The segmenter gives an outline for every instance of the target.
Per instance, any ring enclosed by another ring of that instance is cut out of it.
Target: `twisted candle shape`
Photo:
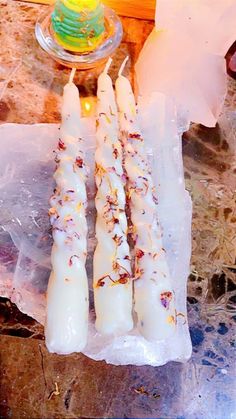
[[[141,334],[149,340],[159,340],[164,339],[174,333],[176,320],[174,302],[174,295],[172,289],[169,271],[166,259],[165,251],[162,244],[162,234],[157,215],[157,200],[155,194],[155,189],[141,131],[139,125],[136,105],[135,100],[129,80],[121,75],[122,71],[126,62],[126,59],[119,73],[116,83],[116,90],[119,113],[121,131],[125,157],[125,168],[127,176],[127,198],[130,206],[132,225],[132,233],[134,242],[135,254],[135,275],[134,288],[135,310],[138,316],[138,327]]]
[[[127,221],[125,211],[126,201],[124,187],[124,177],[122,165],[122,153],[121,144],[118,137],[118,120],[116,103],[111,78],[106,74],[111,61],[109,61],[105,70],[99,77],[97,94],[98,98],[97,133],[97,147],[95,157],[96,165],[95,176],[97,188],[96,203],[97,214],[96,235],[98,241],[94,256],[94,291],[96,315],[96,329],[103,334],[116,333],[124,333],[133,328],[132,313],[132,287],[129,248],[127,241]]]
[[[51,256],[52,266],[52,271],[49,282],[47,304],[46,331],[46,344],[50,352],[64,353],[79,352],[85,347],[87,339],[88,315],[88,293],[87,276],[85,266],[87,251],[87,226],[85,213],[87,204],[86,189],[85,183],[87,175],[87,170],[84,160],[84,146],[81,132],[80,111],[80,101],[77,88],[72,82],[73,72],[70,81],[64,88],[62,111],[62,122],[60,130],[60,136],[56,158],[57,167],[54,176],[56,183],[55,192],[50,201],[51,207],[49,211],[54,243]]]

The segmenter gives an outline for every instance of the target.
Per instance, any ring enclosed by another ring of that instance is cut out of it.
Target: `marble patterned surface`
[[[235,367],[233,359],[236,345],[235,337],[236,267],[235,253],[236,243],[235,227],[236,223],[235,189],[236,181],[235,139],[236,125],[236,83],[229,78],[227,96],[224,109],[217,126],[211,129],[195,125],[183,136],[183,147],[186,184],[193,198],[192,252],[191,271],[188,286],[188,306],[190,329],[193,345],[193,356],[187,364],[170,363],[162,367],[116,367],[92,361],[80,354],[64,357],[48,354],[44,345],[42,327],[33,320],[19,312],[14,305],[4,299],[0,299],[0,418],[108,418],[213,419],[235,419]],[[53,62],[38,46],[34,37],[34,23],[44,6],[34,5],[12,0],[0,0],[1,21],[0,102],[0,122],[34,123],[43,122],[60,122],[60,97],[63,86],[67,80],[69,71]],[[128,53],[131,57],[129,75],[134,84],[132,68],[145,39],[152,28],[152,23],[123,17],[124,39],[114,58],[112,74],[115,79],[120,63]],[[93,106],[96,89],[96,79],[101,68],[93,71],[77,73],[75,80],[83,97],[89,98]],[[1,258],[8,257],[0,252]]]

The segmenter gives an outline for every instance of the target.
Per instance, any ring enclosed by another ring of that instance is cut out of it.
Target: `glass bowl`
[[[75,67],[79,69],[88,69],[96,66],[107,60],[113,53],[119,45],[122,39],[123,33],[122,25],[120,20],[114,11],[108,7],[104,6],[105,28],[105,32],[103,42],[93,51],[86,53],[78,53],[67,50],[57,43],[54,34],[51,22],[51,14],[54,8],[50,8],[50,13],[48,10],[40,15],[36,23],[35,30],[36,39],[37,39],[40,45],[54,60],[67,67]]]

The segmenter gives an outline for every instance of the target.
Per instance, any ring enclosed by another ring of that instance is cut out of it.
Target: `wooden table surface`
[[[233,197],[232,182],[235,171],[232,149],[234,134],[233,128],[236,97],[236,86],[231,79],[225,108],[218,126],[212,129],[195,126],[184,136],[183,144],[186,184],[193,199],[193,252],[188,294],[188,307],[190,327],[194,347],[193,358],[186,364],[171,363],[160,368],[131,366],[117,367],[93,361],[80,354],[63,357],[47,353],[43,339],[43,328],[32,319],[19,312],[14,305],[4,299],[0,299],[0,410],[0,417],[13,419],[86,418],[90,419],[108,417],[120,418],[203,419],[218,419],[233,417],[232,379],[233,371],[233,316],[230,310],[231,299],[235,297],[233,279],[234,270],[235,208]],[[59,122],[62,89],[68,78],[69,70],[52,61],[36,42],[34,34],[34,25],[39,14],[46,6],[10,0],[0,0],[1,24],[0,38],[1,44],[0,57],[0,123],[40,123]],[[134,64],[146,38],[152,29],[153,22],[122,17],[124,32],[123,41],[114,56],[111,74],[114,81],[119,67],[126,55],[131,56],[126,71],[134,85]],[[91,71],[77,72],[75,81],[79,88],[82,97],[94,104],[96,92],[96,80],[102,68],[97,68]],[[0,258],[5,256],[4,243],[0,243]]]
[[[113,9],[120,15],[129,17],[133,17],[141,19],[148,19],[153,20],[155,15],[155,6],[156,0],[144,0],[146,1],[138,0],[103,0],[103,3]],[[29,3],[46,4],[53,5],[56,0],[24,0]],[[15,0],[18,1],[20,0]]]

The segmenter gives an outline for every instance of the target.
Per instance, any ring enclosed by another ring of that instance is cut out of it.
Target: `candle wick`
[[[110,56],[109,58],[104,69],[104,73],[107,74],[112,62],[112,58]]]
[[[74,75],[75,77],[76,68],[74,68],[76,67],[72,68],[69,79],[69,83],[73,83]]]
[[[126,57],[123,62],[118,73],[119,78],[122,74],[128,60],[129,60],[129,56],[126,56]]]

